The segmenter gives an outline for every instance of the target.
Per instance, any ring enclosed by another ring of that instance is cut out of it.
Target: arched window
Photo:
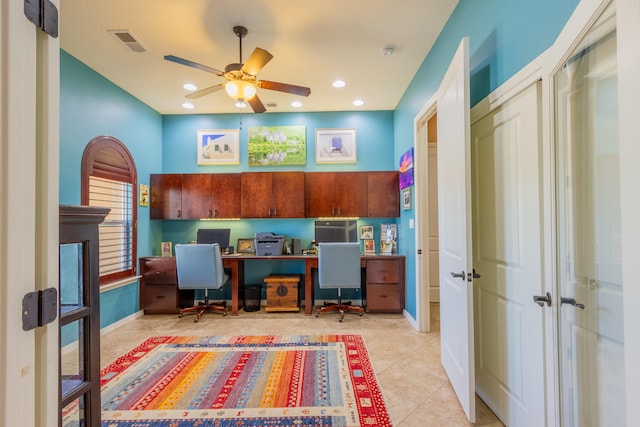
[[[123,143],[114,137],[106,136],[99,136],[90,141],[84,152],[82,162],[82,188],[81,201],[83,205],[107,207],[111,209],[104,222],[99,226],[100,268],[100,285],[136,276],[137,242],[137,173],[132,156]]]

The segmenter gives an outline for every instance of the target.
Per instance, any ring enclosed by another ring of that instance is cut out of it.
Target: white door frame
[[[617,6],[618,50],[624,54],[618,56],[618,80],[619,88],[625,88],[619,92],[619,117],[621,192],[622,229],[626,232],[622,233],[623,283],[633,284],[624,288],[624,321],[626,396],[627,421],[632,424],[637,418],[635,410],[640,399],[640,366],[637,362],[640,358],[640,335],[636,326],[640,323],[640,312],[637,308],[637,304],[640,299],[640,288],[637,284],[637,264],[640,254],[640,200],[637,196],[637,185],[640,173],[637,166],[640,159],[640,144],[638,144],[638,112],[637,103],[640,96],[640,44],[640,3],[636,0],[617,0]]]
[[[415,177],[414,182],[415,222],[416,260],[415,264],[416,272],[416,320],[420,332],[430,332],[430,280],[429,239],[430,211],[433,207],[429,203],[429,183],[428,140],[428,121],[437,113],[437,105],[436,98],[434,95],[414,118],[414,152],[416,162],[414,166]]]
[[[0,201],[0,322],[3,326],[0,330],[0,426],[53,427],[58,426],[58,358],[59,346],[58,321],[25,332],[22,327],[22,300],[27,293],[47,288],[58,288],[58,269],[59,95],[59,39],[49,37],[25,18],[23,2],[7,1],[0,10],[0,26],[3,30],[0,46],[0,67],[4,70],[0,77]]]

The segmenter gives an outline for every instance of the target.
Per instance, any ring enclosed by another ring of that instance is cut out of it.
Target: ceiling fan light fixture
[[[238,108],[245,108],[247,106],[246,102],[240,100],[236,102],[235,105]]]
[[[228,95],[234,99],[246,101],[252,98],[256,95],[257,90],[255,86],[251,83],[240,80],[233,80],[235,81],[230,81],[225,84],[225,89]]]

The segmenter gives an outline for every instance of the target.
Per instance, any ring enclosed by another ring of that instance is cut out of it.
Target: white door
[[[626,426],[625,397],[624,340],[620,163],[618,120],[617,42],[615,8],[611,6],[604,10],[571,50],[553,77],[556,128],[555,137],[557,164],[556,176],[558,216],[557,227],[558,249],[557,260],[558,304],[560,328],[561,417],[563,425],[584,427],[609,425]]]
[[[0,100],[0,275],[0,390],[0,426],[58,427],[58,321],[30,330],[23,330],[22,313],[22,300],[27,293],[51,287],[57,288],[58,276],[58,178],[59,42],[35,27],[25,16],[25,1],[3,1],[0,11]]]
[[[533,302],[533,296],[546,294],[542,279],[540,182],[541,160],[541,137],[540,126],[541,84],[535,83],[498,108],[473,123],[471,128],[474,264],[482,276],[474,282],[476,392],[506,425],[536,427],[545,425],[545,347],[543,338],[545,310],[550,310],[545,303],[542,308]]]
[[[470,423],[475,421],[475,405],[473,299],[472,259],[470,174],[471,170],[469,120],[470,115],[469,84],[468,38],[463,38],[438,90],[437,99],[438,161],[438,182],[440,282],[441,361]]]

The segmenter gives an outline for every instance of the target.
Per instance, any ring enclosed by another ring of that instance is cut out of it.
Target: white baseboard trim
[[[405,318],[416,331],[420,331],[419,325],[418,324],[415,318],[405,309],[403,309],[403,315]]]
[[[101,329],[100,334],[101,336],[111,332],[117,329],[125,324],[143,316],[145,311],[140,310],[132,314]]]
[[[440,299],[440,291],[439,287],[437,288],[432,288],[429,290],[430,294],[430,303],[438,303],[440,302],[439,297]]]

